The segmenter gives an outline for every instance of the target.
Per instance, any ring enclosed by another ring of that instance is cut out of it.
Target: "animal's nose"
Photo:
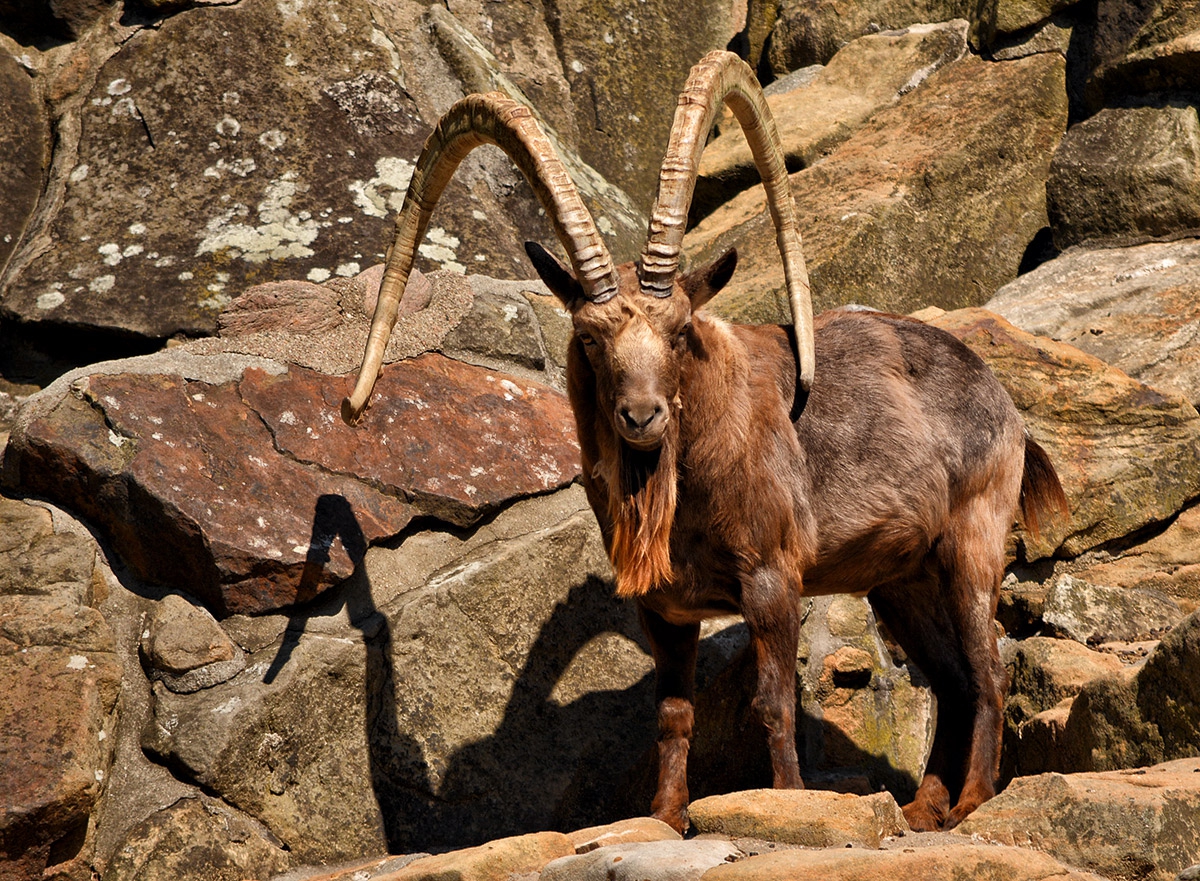
[[[640,431],[646,429],[663,411],[662,404],[654,402],[643,402],[623,405],[619,410],[619,414],[627,430],[634,431]]]

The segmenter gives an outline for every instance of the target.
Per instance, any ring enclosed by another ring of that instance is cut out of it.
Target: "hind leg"
[[[997,645],[993,621],[1003,562],[1002,545],[994,540],[993,531],[974,527],[967,516],[967,527],[949,531],[932,555],[930,576],[924,581],[883,585],[870,593],[871,602],[880,618],[930,681],[937,703],[937,724],[925,775],[912,802],[904,807],[905,816],[913,830],[925,831],[956,826],[964,817],[994,794],[999,762],[1003,692],[1007,684]]]

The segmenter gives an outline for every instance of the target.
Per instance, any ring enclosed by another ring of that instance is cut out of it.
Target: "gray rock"
[[[739,859],[743,854],[732,842],[718,838],[687,841],[669,841],[611,845],[582,854],[560,858],[547,864],[540,876],[540,881],[698,881],[709,869]]]
[[[1200,240],[1185,239],[1166,243],[1152,243],[1122,248],[1077,249],[1055,258],[1001,287],[986,306],[1026,331],[1066,342],[1108,363],[1151,387],[1181,392],[1193,403],[1200,402]]]
[[[1063,575],[1055,583],[1047,596],[1042,620],[1059,634],[1086,644],[1095,644],[1112,641],[1135,641],[1157,637],[1180,622],[1186,616],[1174,601],[1159,591],[1148,589],[1124,589],[1091,584],[1070,575]]]
[[[225,633],[207,610],[176,594],[170,594],[162,600],[150,621],[141,641],[143,654],[151,669],[151,678],[162,681],[172,692],[189,693],[227,681],[246,666],[245,653]]]
[[[1200,229],[1200,122],[1195,107],[1185,104],[1157,107],[1107,108],[1070,128],[1054,156],[1047,185],[1047,207],[1056,247],[1063,249],[1086,242],[1094,246],[1169,235]]]

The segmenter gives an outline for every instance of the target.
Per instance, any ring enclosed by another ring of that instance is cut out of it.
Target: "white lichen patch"
[[[121,247],[116,243],[104,243],[97,250],[102,257],[105,264],[111,266],[116,266],[122,261]]]
[[[279,129],[269,129],[260,134],[258,140],[259,144],[272,151],[276,150],[285,145],[287,139],[287,135]]]
[[[92,293],[105,293],[111,290],[115,285],[116,280],[114,275],[105,275],[96,277],[89,283],[88,288]]]
[[[328,280],[333,275],[328,269],[322,268],[312,268],[306,276],[308,280],[319,284]]]
[[[80,670],[88,668],[88,657],[81,655],[71,655],[66,665],[68,669],[75,670]]]
[[[291,206],[299,189],[293,173],[289,173],[267,185],[263,200],[257,205],[258,225],[234,222],[233,217],[249,215],[244,206],[236,206],[210,220],[206,226],[206,234],[197,249],[196,256],[225,251],[250,263],[262,263],[268,261],[312,256],[314,252],[309,246],[318,236],[322,223],[309,215],[306,220],[292,213]]]
[[[433,227],[427,234],[426,241],[418,247],[418,253],[427,259],[440,264],[443,269],[465,275],[466,267],[457,260],[457,250],[461,241],[441,227]]]
[[[335,274],[341,277],[352,277],[358,275],[361,271],[360,263],[355,262],[349,262],[340,265],[335,269]]]
[[[218,134],[224,137],[235,138],[239,135],[241,127],[239,121],[227,115],[219,121],[216,126],[216,130]]]
[[[52,310],[61,305],[65,300],[64,294],[58,290],[50,290],[38,296],[36,300],[36,305],[38,309],[47,311]]]
[[[132,88],[131,84],[124,78],[118,78],[109,83],[106,90],[109,95],[116,96],[127,94]]]
[[[408,160],[398,157],[383,157],[376,161],[376,176],[366,181],[357,180],[348,185],[354,202],[365,215],[376,217],[386,217],[390,213],[399,211],[414,171],[414,166]]]
[[[69,181],[72,183],[79,183],[86,179],[90,170],[90,166],[86,163],[80,165],[73,169],[69,176]]]

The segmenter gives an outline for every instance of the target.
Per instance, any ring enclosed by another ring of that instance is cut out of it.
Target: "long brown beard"
[[[673,580],[670,550],[670,540],[677,500],[676,461],[677,427],[672,425],[658,450],[639,452],[620,443],[616,473],[616,487],[610,489],[608,500],[612,532],[609,555],[617,577],[617,596],[626,598],[644,595],[657,585],[669,583]]]

